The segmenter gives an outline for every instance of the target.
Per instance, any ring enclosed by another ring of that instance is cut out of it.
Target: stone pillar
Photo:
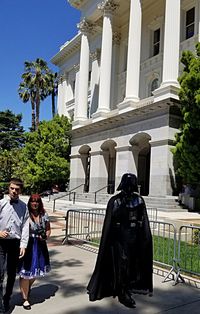
[[[200,41],[200,4],[198,0],[196,0],[196,8],[197,8],[195,16],[195,20],[199,21],[198,22],[197,27],[198,41]]]
[[[112,63],[111,82],[111,91],[110,108],[111,110],[116,108],[118,92],[117,75],[118,68],[119,62],[119,47],[121,39],[121,34],[117,32],[114,32],[113,35],[113,52]]]
[[[91,157],[90,176],[90,192],[94,192],[100,189],[108,184],[108,172],[106,167],[106,163],[104,157],[104,152],[102,151],[99,151],[95,152],[91,152]],[[106,189],[101,192],[105,192],[108,190],[105,188]]]
[[[121,180],[122,175],[127,172],[130,172],[135,174],[136,176],[137,174],[137,169],[138,155],[136,151],[135,153],[132,146],[125,146],[123,147],[116,147],[116,188],[117,188]]]
[[[80,185],[85,183],[85,173],[80,154],[75,154],[70,156],[70,190],[80,186],[77,190],[76,188],[76,192],[83,192],[84,188],[84,185]]]
[[[163,67],[162,84],[158,89],[153,92],[156,101],[157,101],[172,97],[178,99],[179,84],[177,80],[179,72],[179,59],[180,37],[180,0],[166,0],[165,11],[165,25],[164,40],[163,63]]]
[[[91,31],[93,26],[84,19],[78,24],[78,27],[82,34],[81,41],[80,62],[79,82],[78,91],[78,100],[80,100],[77,105],[76,120],[82,121],[87,120],[88,100],[88,89],[89,67],[89,46],[88,35]]]
[[[63,75],[59,75],[58,84],[58,93],[57,110],[59,115],[62,116],[60,115],[64,114],[64,109],[65,105],[64,98],[64,84],[65,80],[64,79],[64,75],[62,74]]]
[[[113,35],[112,26],[112,20],[113,14],[116,9],[119,6],[112,0],[106,0],[99,4],[97,8],[103,11],[103,29],[102,38],[101,57],[100,80],[99,100],[98,107],[98,111],[101,115],[101,113],[105,113],[110,111],[110,99],[111,81],[111,77],[112,55],[112,39]]]
[[[139,101],[139,87],[140,67],[140,63],[141,41],[141,35],[142,15],[141,0],[130,0],[130,6],[129,29],[128,46],[127,65],[126,88],[125,98],[125,102],[130,100],[135,102]]]
[[[172,145],[170,145],[169,140],[161,140],[160,142],[156,141],[157,142],[150,142],[151,146],[151,151],[150,174],[150,185],[149,196],[161,196],[172,195],[173,193],[174,176],[173,163],[173,155],[171,152]]]
[[[100,55],[100,51],[98,48],[97,50],[91,53],[90,55],[92,63],[91,79],[91,83],[90,87],[91,93],[90,112],[91,116],[97,109],[98,100],[99,90],[99,69]]]
[[[74,96],[75,100],[75,105],[74,118],[74,122],[72,123],[76,123],[76,119],[77,121],[79,106],[78,108],[79,103],[78,98],[79,77],[79,72],[80,68],[78,63],[77,65],[73,65],[75,66],[73,67],[76,74],[75,79],[75,98]]]

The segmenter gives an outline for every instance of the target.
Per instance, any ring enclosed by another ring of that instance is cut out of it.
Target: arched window
[[[159,82],[158,78],[156,78],[152,81],[151,85],[151,95],[153,95],[152,92],[158,88],[159,86]]]

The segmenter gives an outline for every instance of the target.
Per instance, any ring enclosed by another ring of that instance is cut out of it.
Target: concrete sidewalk
[[[190,312],[194,314],[200,313],[200,289],[181,283],[173,287],[173,281],[162,283],[164,277],[154,274],[154,297],[135,295],[136,305],[136,309],[129,309],[119,303],[117,299],[110,298],[106,298],[100,301],[92,302],[88,302],[88,296],[86,292],[86,287],[92,273],[95,263],[97,255],[78,246],[66,245],[60,245],[64,235],[62,229],[64,222],[62,218],[62,214],[50,214],[52,223],[52,235],[48,243],[51,260],[52,270],[47,276],[36,281],[32,289],[30,300],[32,307],[30,313],[34,314],[38,313],[55,314],[123,314],[127,313],[144,314],[156,314],[160,313],[177,314],[184,314]],[[22,302],[17,278],[15,288],[11,302],[12,307],[9,313],[17,314],[26,312],[22,306]]]

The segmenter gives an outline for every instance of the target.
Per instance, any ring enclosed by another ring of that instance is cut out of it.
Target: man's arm
[[[27,207],[26,208],[26,212],[23,219],[22,227],[22,231],[20,243],[20,249],[26,249],[28,243],[29,237],[29,213]]]

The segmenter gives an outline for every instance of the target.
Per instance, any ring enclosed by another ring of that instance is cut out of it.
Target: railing
[[[72,238],[80,240],[87,240],[88,238],[91,244],[94,237],[96,239],[101,237],[101,231],[103,224],[103,223],[105,216],[105,209],[86,209],[82,210],[80,209],[76,210],[72,209],[67,211],[65,219],[66,221],[65,233],[65,237],[63,241],[63,243],[67,242],[69,238]],[[148,217],[157,217],[157,209],[155,208],[149,208],[151,209],[147,209],[148,215]],[[156,220],[155,219],[152,223],[150,220],[151,228],[155,228],[156,224]]]
[[[80,184],[80,185],[74,188],[67,192],[65,193],[67,194],[54,198],[53,205],[53,213],[55,210],[55,204],[56,200],[63,198],[67,196],[69,196],[69,201],[71,201],[71,196],[73,193],[73,204],[75,204],[75,198],[76,192],[73,191],[75,190],[84,185],[85,184]]]
[[[153,251],[154,265],[163,268],[168,269],[168,272],[163,281],[164,282],[173,279],[175,286],[179,281],[184,282],[184,279],[182,273],[200,277],[200,227],[194,226],[184,225],[180,227],[178,233],[174,224],[150,219],[149,221],[153,240]],[[99,241],[100,241],[105,214],[97,211],[98,210],[68,210],[65,218],[66,222],[65,237],[63,241],[63,244],[72,239],[84,243],[93,245],[93,251],[98,252]],[[157,217],[156,210],[150,209],[146,209],[149,211],[148,216],[154,215],[154,217]]]
[[[105,189],[105,188],[112,187],[112,184],[109,184],[99,189],[94,192],[94,202],[96,205],[97,201],[97,193]]]
[[[184,225],[180,227],[178,235],[178,253],[177,262],[179,269],[179,271],[184,271],[182,272],[187,273],[195,275],[199,275],[200,273],[200,227],[196,226],[195,226]]]

